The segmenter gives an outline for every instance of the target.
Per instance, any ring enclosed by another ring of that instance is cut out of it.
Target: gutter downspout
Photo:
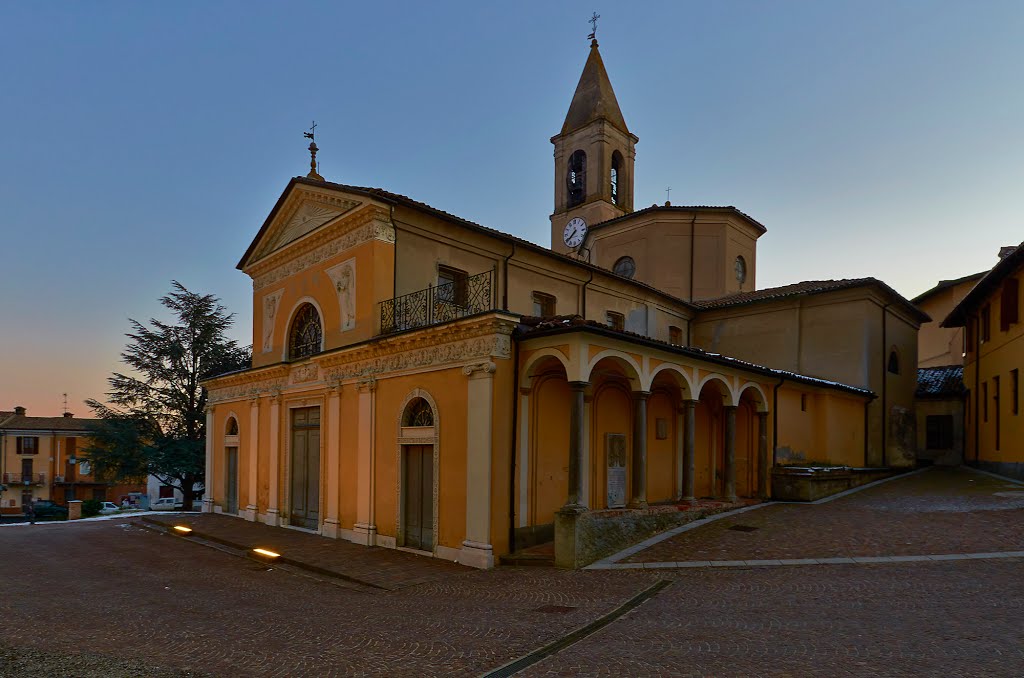
[[[397,280],[398,276],[397,255],[397,237],[398,229],[393,217],[394,211],[394,204],[389,205],[389,220],[392,226],[395,236],[393,252],[393,281],[392,298],[398,297],[398,291]]]
[[[777,465],[778,433],[778,390],[786,380],[783,376],[773,389],[773,403],[772,407],[773,427],[772,463],[773,467]]]
[[[689,300],[692,304],[694,297],[694,278],[695,256],[695,225],[697,214],[695,210],[691,222],[691,237],[689,281]]]
[[[586,296],[587,286],[592,282],[594,275],[593,269],[591,269],[589,279],[583,284],[582,289],[582,293],[580,313],[581,317],[586,321]]]
[[[512,252],[504,258],[503,265],[503,286],[502,309],[507,312],[509,311],[508,300],[508,291],[509,283],[508,266],[509,260],[516,254],[516,244],[513,240],[512,245]]]
[[[882,337],[883,351],[881,356],[882,362],[882,387],[881,391],[882,419],[882,436],[881,455],[882,467],[886,467],[887,463],[887,391],[888,358],[887,331],[887,310],[891,303],[885,303],[882,309]]]
[[[870,398],[865,401],[864,406],[864,461],[863,463],[865,468],[869,468],[869,421],[870,405],[874,398]]]
[[[515,489],[517,470],[518,430],[519,380],[520,375],[519,368],[519,342],[513,335],[513,380],[514,386],[512,402],[510,466],[509,489],[509,554],[516,552],[515,542],[516,514],[516,494]]]
[[[975,437],[975,463],[978,464],[980,460],[980,430],[981,426],[980,413],[980,369],[981,349],[982,347],[980,337],[980,318],[975,318],[975,344],[976,349],[975,372],[974,407],[975,411],[974,421]]]

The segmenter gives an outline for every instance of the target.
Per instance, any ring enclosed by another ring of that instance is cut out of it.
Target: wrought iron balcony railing
[[[493,270],[482,273],[401,296],[380,303],[380,334],[386,334],[433,325],[496,309],[493,280]]]
[[[10,485],[44,485],[46,482],[46,474],[42,473],[30,473],[8,472],[3,474],[3,483]]]

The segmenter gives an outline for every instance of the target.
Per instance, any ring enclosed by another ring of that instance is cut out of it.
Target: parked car
[[[33,505],[36,520],[63,520],[68,518],[68,509],[50,500],[36,500]]]
[[[110,514],[118,512],[120,508],[117,504],[107,501],[102,502],[102,507],[99,514]]]
[[[182,500],[178,500],[173,497],[163,497],[165,498],[160,498],[151,504],[150,509],[153,510],[181,510],[183,506]]]

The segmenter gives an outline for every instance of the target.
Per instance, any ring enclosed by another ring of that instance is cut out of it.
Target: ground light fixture
[[[261,548],[255,548],[251,550],[260,557],[265,559],[272,560],[279,558],[280,554],[270,550]]]
[[[189,527],[181,525],[176,525],[172,527],[176,532],[183,535],[191,533],[193,530]]]

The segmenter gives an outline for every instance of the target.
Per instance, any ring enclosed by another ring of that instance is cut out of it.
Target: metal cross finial
[[[315,129],[317,125],[314,120],[311,127],[309,132],[304,132],[304,137],[309,139],[315,141]]]
[[[591,18],[587,21],[592,24],[592,32],[588,37],[592,40],[596,40],[596,31],[597,21],[601,16],[594,11]]]
[[[316,160],[316,155],[319,150],[315,142],[315,129],[317,126],[314,119],[309,132],[304,132],[304,137],[310,139],[311,142],[308,148],[311,156],[310,165],[310,171],[307,175],[307,178],[323,181],[323,177],[318,172],[318,164]]]
[[[666,198],[668,202],[670,199],[670,197],[671,187],[667,187],[666,190]]]

